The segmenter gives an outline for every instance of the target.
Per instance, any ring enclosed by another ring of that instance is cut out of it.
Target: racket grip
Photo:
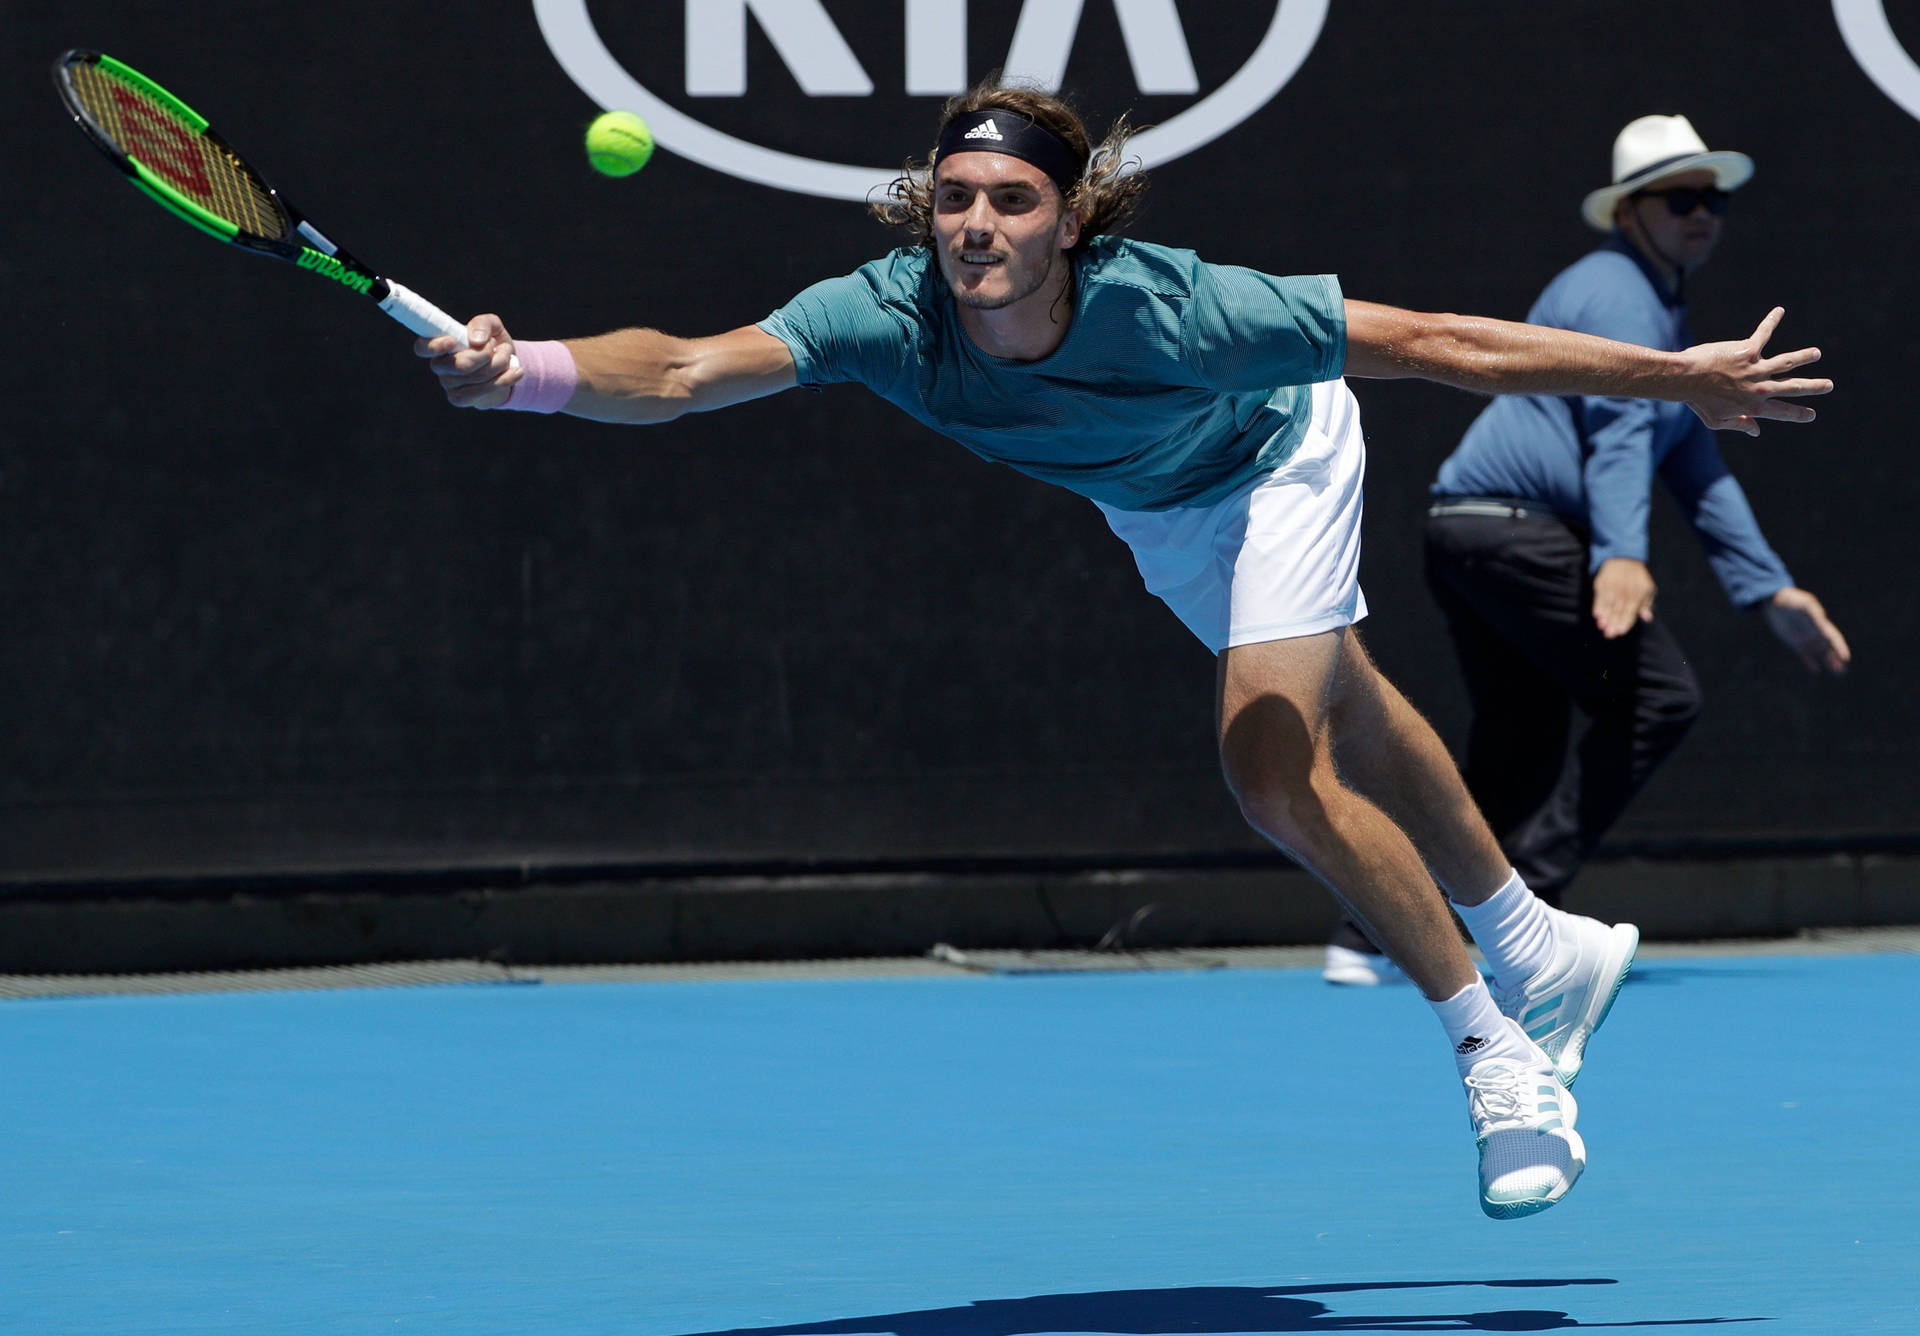
[[[468,337],[466,324],[455,319],[426,299],[394,280],[385,279],[389,294],[378,303],[381,309],[413,332],[424,337],[449,335],[466,342]],[[519,360],[515,355],[511,360],[511,365],[518,368]]]
[[[388,295],[378,303],[380,308],[413,332],[424,337],[445,334],[466,339],[466,326],[411,290],[393,280],[387,279]]]

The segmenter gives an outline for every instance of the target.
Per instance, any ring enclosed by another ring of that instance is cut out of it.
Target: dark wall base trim
[[[1310,876],[1289,866],[1156,867],[1123,869],[932,870],[779,875],[678,875],[496,884],[452,881],[372,889],[339,885],[249,888],[226,884],[199,896],[185,888],[0,899],[0,973],[114,973],[290,967],[437,959],[479,959],[530,965],[792,959],[919,954],[942,942],[964,949],[1149,948],[1311,944],[1322,941],[1338,915],[1332,900]],[[1694,859],[1619,858],[1592,864],[1565,901],[1570,910],[1639,923],[1647,938],[1677,940],[1787,935],[1813,927],[1868,927],[1920,923],[1920,854],[1832,853],[1809,856]]]

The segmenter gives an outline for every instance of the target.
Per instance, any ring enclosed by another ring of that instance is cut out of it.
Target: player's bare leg
[[[1381,807],[1345,784],[1336,768],[1331,724],[1351,632],[1338,632],[1229,648],[1219,658],[1219,743],[1226,779],[1249,823],[1315,875],[1432,1000],[1448,998],[1477,978],[1437,887],[1412,839]]]
[[[1508,881],[1512,868],[1468,790],[1450,753],[1429,723],[1375,667],[1356,632],[1351,634],[1338,663],[1330,708],[1335,763],[1346,782],[1373,801],[1409,836],[1436,880],[1455,904],[1470,906],[1484,902]]]
[[[1494,996],[1503,1013],[1518,1020],[1554,1062],[1559,1079],[1571,1086],[1582,1069],[1587,1043],[1605,1019],[1629,970],[1638,944],[1638,930],[1629,924],[1612,925],[1554,910],[1537,900],[1513,873],[1445,747],[1430,725],[1375,667],[1354,633],[1339,658],[1330,709],[1335,760],[1345,781],[1372,800],[1407,833],[1479,942],[1495,980]]]
[[[1446,1031],[1468,1096],[1479,1148],[1481,1208],[1499,1219],[1545,1210],[1564,1196],[1585,1168],[1585,1147],[1574,1125],[1578,1110],[1547,1057],[1510,1018],[1502,1015],[1466,954],[1439,889],[1410,837],[1383,809],[1346,784],[1334,764],[1335,703],[1375,672],[1349,630],[1230,648],[1219,659],[1219,741],[1226,778],[1249,822],[1316,875],[1422,990]]]

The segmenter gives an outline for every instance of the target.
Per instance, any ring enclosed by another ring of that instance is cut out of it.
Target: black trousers
[[[1466,783],[1514,865],[1530,886],[1554,902],[1636,794],[1683,738],[1700,710],[1700,687],[1677,640],[1657,618],[1614,640],[1604,639],[1592,619],[1587,537],[1551,512],[1519,501],[1508,505],[1452,501],[1437,502],[1426,521],[1427,582],[1449,625],[1474,711],[1463,766]],[[1574,736],[1576,715],[1585,723]]]

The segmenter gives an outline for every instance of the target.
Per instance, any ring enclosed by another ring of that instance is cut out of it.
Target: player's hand
[[[1646,565],[1636,559],[1618,557],[1605,560],[1594,574],[1592,616],[1604,639],[1615,639],[1628,633],[1638,624],[1652,621],[1656,586]]]
[[[1741,341],[1696,345],[1682,353],[1693,364],[1688,377],[1697,384],[1683,399],[1710,428],[1738,430],[1750,436],[1758,435],[1760,418],[1804,423],[1814,420],[1814,409],[1785,400],[1830,393],[1833,385],[1829,379],[1796,377],[1789,374],[1820,360],[1820,349],[1808,348],[1768,357],[1764,349],[1785,312],[1777,306],[1763,319],[1751,337]]]
[[[416,339],[413,349],[418,356],[432,359],[430,365],[450,403],[456,406],[485,409],[496,408],[505,402],[524,373],[514,355],[514,344],[499,316],[485,313],[468,321],[466,340],[446,334]]]
[[[1820,601],[1807,591],[1790,585],[1776,592],[1762,607],[1770,629],[1797,655],[1809,671],[1817,673],[1823,670],[1838,675],[1846,671],[1851,659],[1850,649],[1840,631],[1828,618]]]

